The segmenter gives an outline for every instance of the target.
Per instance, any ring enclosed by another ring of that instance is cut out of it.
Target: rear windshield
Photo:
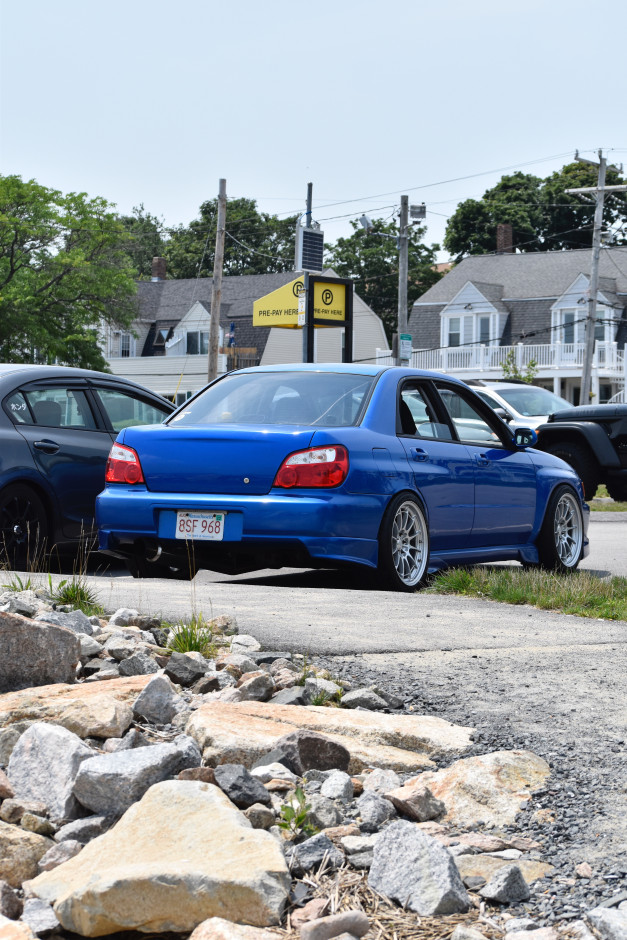
[[[514,389],[496,389],[499,395],[519,413],[525,416],[539,416],[572,407],[566,400],[545,389],[539,387],[525,388]]]
[[[234,373],[220,380],[187,404],[166,423],[176,426],[215,424],[239,425],[246,424],[275,426],[290,425],[345,427],[357,423],[375,378],[367,375],[326,372],[287,372],[267,373]]]

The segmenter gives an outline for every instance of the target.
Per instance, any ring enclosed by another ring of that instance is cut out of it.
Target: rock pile
[[[253,637],[239,635],[232,617],[211,621],[212,646],[201,652],[172,652],[172,629],[126,608],[105,619],[56,609],[44,591],[22,591],[0,595],[0,913],[0,939],[79,935],[93,937],[134,930],[156,935],[171,931],[200,940],[271,940],[278,928],[299,929],[303,940],[361,937],[372,927],[367,910],[338,911],[335,901],[299,890],[321,871],[359,872],[373,891],[418,917],[467,916],[474,924],[456,927],[455,940],[479,940],[509,934],[517,940],[555,940],[559,923],[547,937],[534,913],[534,900],[550,885],[551,867],[542,858],[543,845],[522,833],[510,833],[521,811],[546,784],[549,766],[531,752],[512,750],[467,758],[473,731],[430,716],[400,714],[401,702],[380,688],[352,689],[288,651],[264,651]],[[589,912],[588,922],[569,923],[570,935],[590,940],[592,929],[605,940],[625,940],[627,904],[619,898],[616,905]]]

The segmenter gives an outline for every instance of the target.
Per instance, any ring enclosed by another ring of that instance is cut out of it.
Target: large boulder
[[[140,799],[151,786],[172,777],[187,768],[200,766],[201,756],[196,743],[186,735],[181,735],[171,743],[165,743],[94,756],[82,764],[76,776],[73,792],[82,805],[95,813],[105,816],[120,814]]]
[[[315,731],[343,745],[351,753],[349,772],[354,774],[373,766],[389,768],[405,773],[433,767],[432,758],[452,758],[463,754],[470,746],[472,729],[454,725],[440,718],[427,716],[396,715],[319,707],[297,708],[269,703],[248,702],[230,703],[212,700],[194,711],[187,725],[186,732],[194,737],[203,751],[204,763],[213,766],[222,762],[241,763],[249,767],[273,749],[279,739],[296,730]]]
[[[543,787],[550,773],[550,767],[543,759],[530,752],[521,750],[491,752],[485,755],[458,760],[445,769],[435,772],[425,772],[394,793],[423,786],[428,787],[434,797],[444,803],[447,811],[441,822],[463,827],[480,826],[512,826],[522,804],[529,800],[534,790]]]
[[[141,691],[150,680],[150,676],[135,676],[126,678],[113,679],[103,683],[66,684],[50,685],[9,693],[0,697],[0,727],[6,727],[27,720],[33,722],[49,722],[63,726],[80,737],[117,738],[122,736],[131,725],[133,718],[132,706]]]
[[[218,788],[208,783],[176,780],[154,785],[137,804],[133,805],[112,830],[87,845],[80,855],[29,882],[28,892],[52,903],[63,928],[90,938],[126,930],[139,930],[146,933],[189,932],[209,917],[219,916],[231,921],[261,927],[278,923],[289,892],[291,881],[280,845],[272,835],[254,828]]]
[[[68,628],[54,624],[38,622],[23,616],[0,611],[0,694],[17,690],[56,683],[72,683],[75,679],[76,670],[80,657],[80,643],[75,633]]]
[[[8,767],[7,774],[17,797],[21,799],[39,801],[43,803],[53,819],[70,819],[80,815],[81,810],[72,792],[76,776],[82,763],[93,757],[93,751],[83,743],[77,735],[60,726],[44,723],[35,723],[24,732],[13,749]]]

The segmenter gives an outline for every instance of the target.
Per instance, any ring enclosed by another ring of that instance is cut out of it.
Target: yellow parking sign
[[[314,320],[321,320],[346,321],[346,285],[338,283],[319,281],[315,281],[313,285],[313,300]]]
[[[300,277],[260,298],[253,303],[253,326],[263,326],[293,328],[298,328],[299,300],[300,296],[304,291],[304,279]]]

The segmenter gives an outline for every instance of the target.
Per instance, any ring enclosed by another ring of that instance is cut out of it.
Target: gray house
[[[522,369],[532,359],[539,366],[536,381],[575,403],[579,401],[584,345],[584,328],[588,305],[591,252],[587,250],[556,252],[473,256],[464,259],[414,303],[407,327],[413,338],[412,366],[441,370],[461,378],[502,378],[503,361],[511,355]],[[627,246],[601,249],[592,382],[593,400],[606,401],[617,395],[624,395],[626,362],[625,355],[627,292]]]
[[[107,328],[101,334],[101,346],[112,372],[133,380],[180,403],[206,384],[208,339],[211,314],[212,278],[166,280],[164,259],[154,259],[152,280],[139,282],[137,299],[138,313],[130,332]],[[267,365],[302,361],[302,330],[253,326],[253,302],[295,279],[295,271],[275,274],[223,277],[219,329],[221,353],[218,364],[219,373],[251,365]],[[355,293],[353,304],[353,359],[358,360],[375,360],[377,348],[387,343],[382,321]],[[315,330],[315,360],[321,362],[342,362],[343,328]]]

